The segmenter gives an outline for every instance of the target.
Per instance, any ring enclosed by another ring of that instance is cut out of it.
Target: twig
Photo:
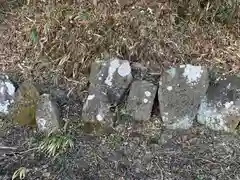
[[[0,146],[0,150],[16,150],[18,148],[14,147],[10,147],[4,146]]]

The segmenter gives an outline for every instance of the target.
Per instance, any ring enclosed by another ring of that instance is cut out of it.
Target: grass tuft
[[[41,153],[45,153],[48,157],[55,157],[62,153],[66,152],[69,148],[71,148],[70,149],[74,147],[74,143],[72,139],[68,136],[67,135],[55,134],[50,134],[50,135],[44,138],[40,143],[38,147],[38,149]]]
[[[26,175],[26,168],[25,167],[21,167],[15,171],[12,177],[12,180],[18,179],[23,180],[25,179]]]

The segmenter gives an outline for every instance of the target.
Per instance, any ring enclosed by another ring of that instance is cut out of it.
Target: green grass
[[[24,180],[26,176],[26,168],[24,167],[20,167],[20,168],[16,170],[12,176],[12,180],[21,179],[19,180]]]
[[[51,134],[48,136],[43,138],[43,140],[41,140],[39,145],[38,148],[39,152],[46,154],[49,157],[55,157],[65,152],[69,149],[73,148],[74,147],[74,143],[71,137],[67,135],[59,134]]]

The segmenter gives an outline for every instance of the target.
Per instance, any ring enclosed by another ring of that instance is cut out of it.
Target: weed
[[[44,138],[39,145],[39,147],[38,148],[40,152],[45,153],[46,153],[48,157],[55,157],[62,153],[67,151],[67,149],[72,148],[74,147],[74,143],[72,139],[68,135],[54,134],[50,134],[50,135]]]
[[[25,167],[21,167],[15,171],[12,177],[12,180],[14,180],[18,178],[21,180],[25,179],[26,175],[26,168]]]
[[[121,135],[117,134],[110,134],[112,135],[108,136],[108,143],[110,147],[110,148],[114,149],[118,147],[122,142],[123,141],[123,137]]]

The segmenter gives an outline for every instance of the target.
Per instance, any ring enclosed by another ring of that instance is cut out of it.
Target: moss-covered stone
[[[15,102],[11,109],[11,118],[15,124],[16,123],[22,125],[36,126],[36,117],[35,119],[36,113],[36,104],[39,97],[39,93],[35,86],[29,82],[27,81],[22,83],[16,93],[15,100]]]

